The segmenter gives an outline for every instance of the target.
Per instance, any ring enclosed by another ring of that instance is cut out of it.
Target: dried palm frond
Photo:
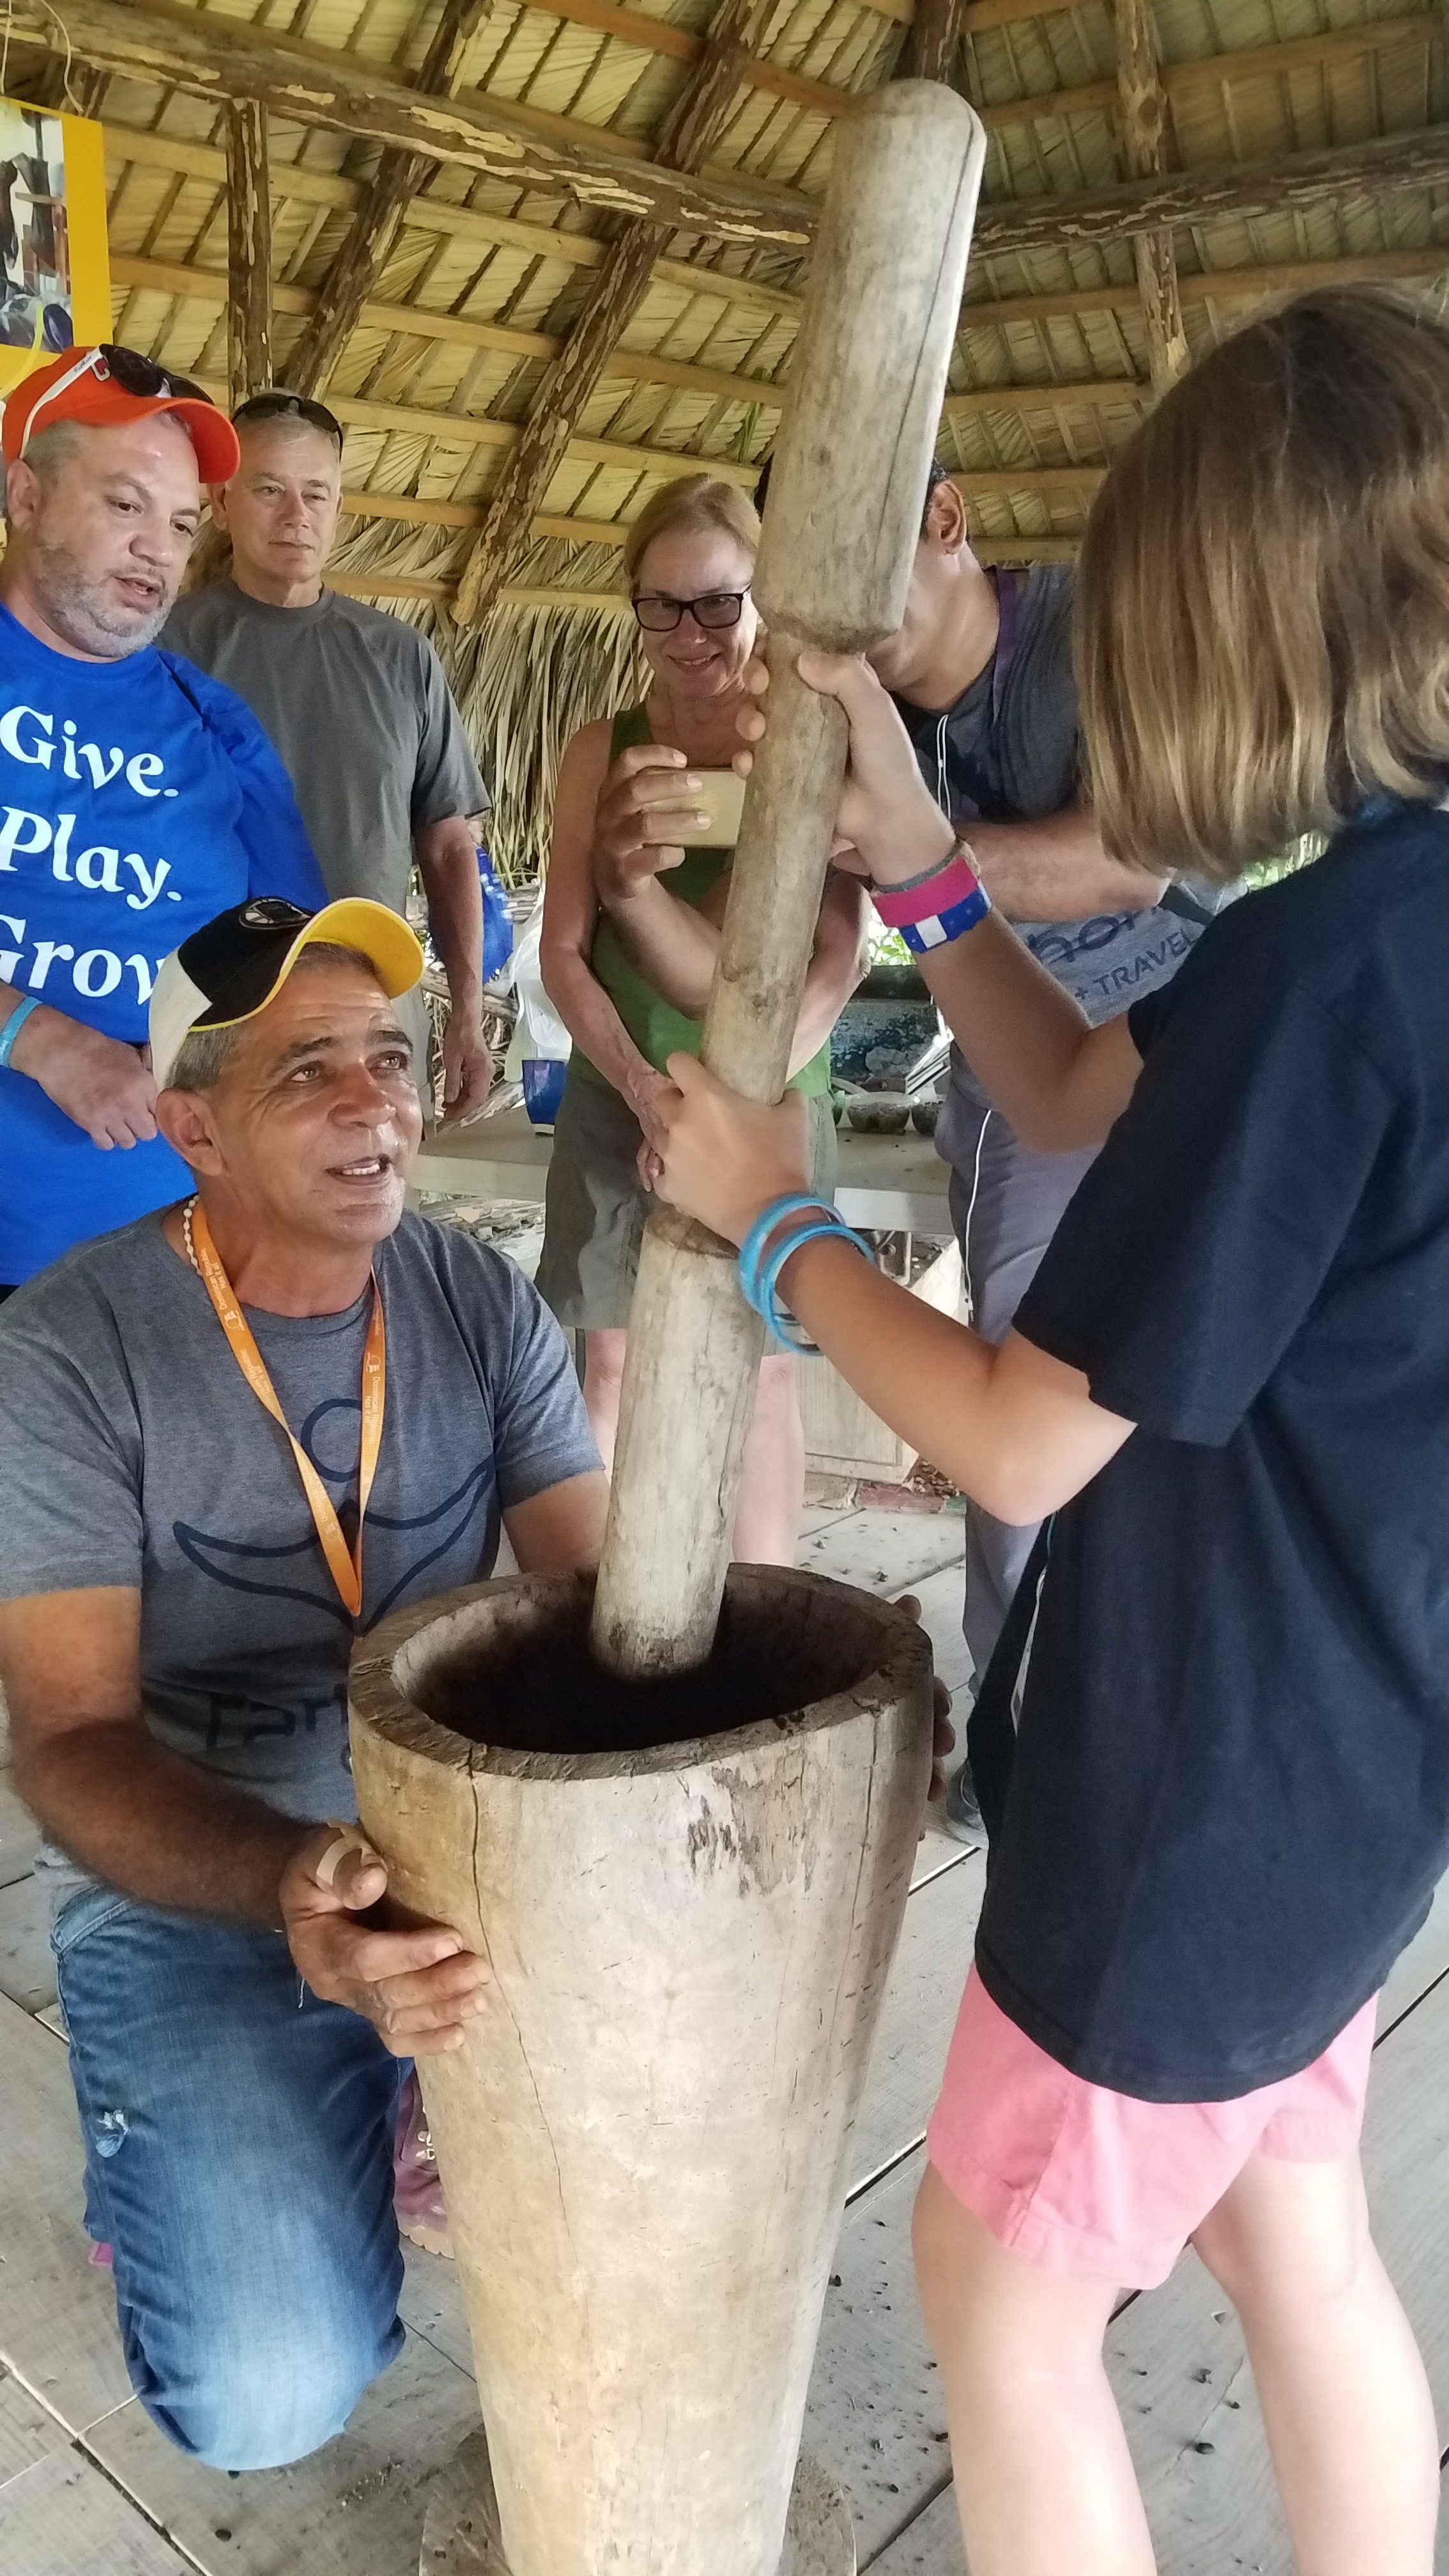
[[[540,878],[546,865],[558,766],[565,744],[583,724],[612,714],[642,696],[646,677],[634,622],[611,611],[506,607],[496,609],[481,630],[458,630],[447,617],[428,610],[418,620],[432,632],[494,800],[489,839],[494,864],[504,883],[513,889]]]

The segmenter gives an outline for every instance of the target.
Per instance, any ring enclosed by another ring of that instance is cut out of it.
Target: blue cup
[[[553,1126],[561,1103],[567,1071],[567,1061],[560,1059],[523,1059],[522,1066],[524,1104],[531,1123],[536,1126]]]

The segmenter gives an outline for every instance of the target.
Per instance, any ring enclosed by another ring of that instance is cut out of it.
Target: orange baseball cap
[[[184,377],[170,374],[140,353],[108,343],[91,348],[75,349],[25,377],[4,400],[0,447],[7,465],[23,457],[30,438],[63,421],[98,427],[118,426],[164,412],[175,414],[191,440],[203,482],[224,483],[236,473],[241,455],[233,426],[200,387]]]

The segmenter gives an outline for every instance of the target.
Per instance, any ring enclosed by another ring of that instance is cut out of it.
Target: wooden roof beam
[[[272,235],[266,108],[253,100],[233,101],[227,110],[226,149],[228,174],[228,284],[227,307],[228,385],[231,409],[272,382]]]
[[[965,0],[916,0],[915,9],[895,72],[895,77],[926,79],[954,86],[960,59],[960,49],[967,12]]]
[[[1233,167],[1218,174],[1251,212],[1271,211],[1271,185],[1278,174],[1303,204],[1363,185],[1433,185],[1449,178],[1449,152],[1432,130],[1321,155],[1294,155],[1275,167]],[[576,268],[599,268],[607,247],[587,234],[520,222],[422,195],[405,210],[405,225],[511,247]],[[1112,240],[1111,192],[1088,198],[1041,198],[1020,211],[1032,240],[1012,240],[1012,206],[981,206],[976,250],[992,256],[1052,246],[1046,236],[1054,209],[1086,209],[1087,240]],[[159,167],[224,188],[224,156],[210,145],[105,120],[110,167]],[[793,318],[802,300],[786,288],[677,260],[656,260],[655,282],[679,291],[749,304]],[[1108,312],[1137,304],[1137,289],[1062,289],[1046,296],[1003,296],[989,301],[994,317],[1027,321],[1070,312]],[[356,205],[359,185],[336,172],[272,160],[272,196],[335,206]],[[1213,291],[1221,296],[1256,296],[1258,275],[1305,287],[1319,267],[1327,284],[1334,263],[1289,263],[1270,270],[1222,270]],[[1342,276],[1435,276],[1446,261],[1395,252],[1365,252],[1370,261],[1410,259],[1410,265],[1350,266]],[[1198,277],[1178,275],[1178,294],[1191,305],[1207,299]],[[963,325],[972,326],[988,307],[986,298],[961,308]],[[1376,167],[1373,154],[1394,156],[1398,167]],[[1184,225],[1197,221],[1191,208],[1180,216]]]
[[[1326,66],[1412,41],[1437,44],[1445,40],[1440,11],[1422,10],[1392,19],[1371,19],[1305,36],[1159,67],[1169,97],[1182,89],[1256,77],[1278,77],[1295,70]],[[687,62],[696,59],[703,40],[673,23],[605,0],[528,0],[529,6],[570,23],[582,25],[656,55]],[[988,132],[1046,119],[1117,111],[1118,95],[1115,80],[1105,80],[976,105]],[[751,59],[742,66],[742,82],[831,119],[851,113],[869,93],[797,74],[767,57]],[[962,0],[958,15],[964,29],[982,25],[978,11]],[[925,17],[919,11],[911,22],[908,46]],[[1052,7],[1070,6],[1070,0],[1051,0]]]
[[[403,227],[517,249],[527,257],[556,260],[561,266],[598,267],[609,246],[590,234],[562,230],[496,215],[424,194],[411,200],[403,212]],[[105,128],[109,176],[113,182],[125,167],[157,167],[226,189],[225,155],[218,149],[161,131],[132,128],[108,118]],[[761,281],[666,258],[656,263],[655,282],[689,294],[706,294],[794,318],[802,301],[799,294]],[[352,209],[360,202],[363,187],[344,175],[293,161],[273,159],[271,173],[273,198]]]
[[[55,115],[71,114],[92,119],[97,116],[108,82],[105,74],[85,65],[69,63],[63,58],[50,62],[27,79],[11,85],[11,94]]]
[[[521,437],[519,425],[473,414],[438,411],[339,394],[328,405],[344,427],[412,437],[438,446],[483,447],[507,452]],[[634,476],[666,480],[705,471],[752,490],[759,468],[736,460],[598,438],[575,436],[568,446],[569,459],[617,469]],[[225,398],[225,387],[203,381],[203,388],[219,401]]]
[[[728,241],[803,249],[813,236],[818,209],[795,192],[739,183],[625,155],[593,139],[551,140],[501,101],[427,99],[372,65],[229,19],[224,48],[203,13],[137,0],[68,0],[65,26],[47,14],[47,0],[14,0],[15,34],[110,73],[175,87],[223,107],[232,97],[254,97],[298,122],[410,149],[527,187],[571,195],[583,204]],[[1432,127],[1262,163],[1159,174],[1108,190],[982,207],[974,240],[978,256],[1199,224],[1221,214],[1253,216],[1316,202],[1356,186],[1381,189],[1442,184],[1449,176],[1449,128]],[[1007,0],[977,0],[973,22]]]
[[[803,248],[813,235],[817,208],[799,195],[738,186],[671,168],[625,161],[600,146],[547,144],[522,135],[502,106],[426,100],[372,67],[228,20],[226,47],[215,46],[213,24],[202,14],[121,0],[68,0],[65,28],[45,15],[41,0],[15,0],[16,34],[59,53],[69,38],[75,57],[104,71],[177,87],[219,105],[240,95],[271,102],[293,120],[409,148],[622,214],[635,214],[724,240]],[[1355,145],[1286,156],[1278,161],[1165,173],[1109,189],[982,207],[974,234],[977,257],[1113,240],[1160,228],[1197,225],[1220,215],[1254,216],[1321,201],[1347,190],[1435,186],[1449,181],[1449,126],[1404,131]]]
[[[289,360],[289,384],[307,396],[323,389],[366,303],[376,287],[394,245],[406,203],[430,184],[440,165],[425,156],[399,149],[384,150],[371,180],[366,183],[346,235],[333,260],[303,333]],[[491,0],[446,0],[414,85],[422,94],[451,97],[460,85],[475,31]]]
[[[1118,64],[1119,122],[1126,168],[1132,177],[1147,177],[1163,170],[1167,99],[1158,74],[1156,32],[1149,0],[1112,0]],[[1137,234],[1134,244],[1135,265],[1146,331],[1151,379],[1155,389],[1164,390],[1187,365],[1189,355],[1178,290],[1176,255],[1171,231],[1164,229]]]
[[[1129,377],[1102,377],[1033,384],[1004,383],[980,385],[947,396],[942,409],[946,417],[1082,408],[1144,399],[1146,389]],[[359,317],[362,327],[476,349],[494,348],[511,357],[556,356],[565,344],[554,336],[408,306],[368,304]],[[730,400],[776,410],[783,399],[783,381],[749,377],[618,349],[610,355],[601,378],[667,384],[707,401]],[[111,259],[112,278],[122,285],[188,300],[219,303],[226,299],[225,273],[116,252]],[[276,313],[306,317],[315,307],[311,291],[280,281],[272,288]],[[1130,303],[1132,290],[1123,289],[1116,300]],[[296,383],[291,360],[287,359],[287,382]]]
[[[655,264],[667,246],[668,234],[656,222],[632,221],[620,228],[563,348],[537,389],[521,436],[510,454],[460,579],[452,613],[459,623],[477,622],[487,615],[522,547],[577,425],[623,333],[649,291]],[[766,15],[770,0],[718,0],[705,44],[664,124],[657,146],[658,166],[689,171],[699,169],[722,131],[738,89],[740,65]]]
[[[1178,272],[1179,298],[1184,305],[1259,301],[1274,295],[1308,291],[1321,286],[1366,280],[1410,280],[1430,278],[1449,270],[1449,245],[1429,245],[1422,248],[1370,253],[1325,260],[1272,263],[1255,268]],[[1137,309],[1138,289],[1134,282],[982,299],[963,306],[961,320],[964,331]]]
[[[357,327],[479,350],[493,349],[513,359],[554,358],[566,343],[558,336],[427,308],[367,302],[356,316]],[[733,375],[723,370],[621,349],[609,360],[608,375],[631,381],[664,384],[711,401],[722,399],[778,406],[783,387],[769,379]],[[210,302],[224,297],[226,279],[220,271],[114,252],[110,262],[113,281],[144,291],[158,292],[183,300]],[[278,280],[272,291],[277,313],[309,319],[318,307],[316,292]],[[289,387],[303,391],[293,354],[286,362]]]
[[[314,45],[228,17],[224,45],[206,14],[152,0],[67,0],[64,24],[44,0],[13,0],[13,36],[126,79],[175,88],[223,109],[231,99],[252,99],[303,125],[366,139],[486,173],[517,188],[565,195],[612,215],[635,217],[725,241],[803,246],[813,233],[816,208],[794,192],[703,175],[622,151],[584,125],[542,117],[492,97],[430,98],[365,59]]]
[[[1354,190],[1389,192],[1402,188],[1426,189],[1449,183],[1449,125],[1403,131],[1349,146],[1284,155],[1279,161],[1197,167],[1131,180],[1111,188],[983,206],[978,213],[973,246],[978,257],[1112,243],[1160,228],[1191,228],[1228,215],[1249,219],[1312,205]]]

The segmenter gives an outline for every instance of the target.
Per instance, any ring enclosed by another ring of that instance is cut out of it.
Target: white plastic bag
[[[520,1007],[505,1066],[505,1078],[522,1084],[529,1114],[536,1125],[551,1125],[562,1089],[562,1070],[573,1048],[570,1034],[546,995],[539,968],[543,900],[541,893],[530,914],[518,931],[513,956],[513,987]]]

